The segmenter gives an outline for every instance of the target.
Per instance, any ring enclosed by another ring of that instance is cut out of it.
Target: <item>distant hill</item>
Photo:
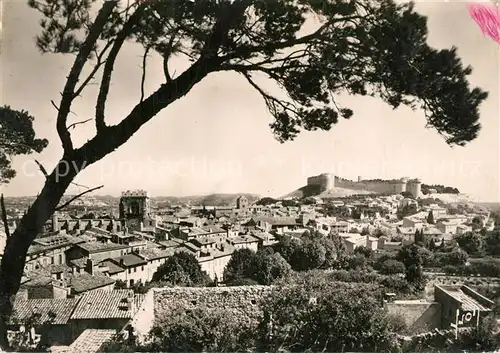
[[[179,197],[165,196],[151,197],[152,203],[185,204],[215,206],[224,206],[235,205],[237,197],[244,195],[252,202],[259,200],[261,196],[253,194],[242,193],[240,194],[215,194],[191,196]],[[85,205],[90,206],[92,201],[93,202],[100,206],[109,206],[118,207],[120,197],[118,197],[107,195],[103,196],[99,195],[93,195],[90,197],[84,197],[72,203],[74,207]],[[35,197],[8,197],[6,200],[6,206],[15,206],[13,205],[28,207],[35,199]],[[61,202],[67,201],[74,195],[64,195]]]
[[[437,199],[439,199],[444,202],[449,204],[453,204],[457,203],[458,204],[462,203],[463,204],[472,204],[476,203],[476,200],[472,197],[466,194],[444,193],[435,193],[431,194],[428,194],[424,196],[427,197]]]
[[[500,202],[488,202],[484,203],[479,203],[479,204],[492,212],[500,212]]]
[[[312,185],[308,185],[293,191],[293,192],[282,197],[279,199],[298,198],[302,198],[311,196],[315,196],[323,198],[339,198],[356,195],[365,195],[374,194],[373,192],[361,190],[355,190],[343,188],[338,188],[336,187],[318,194],[317,195],[316,188]]]
[[[176,197],[156,197],[152,198],[155,202],[160,203],[164,202],[172,204],[188,204],[195,205],[218,206],[231,206],[236,204],[236,199],[240,196],[244,196],[248,198],[250,203],[256,201],[260,199],[260,195],[241,193],[243,194],[215,194],[194,196]]]

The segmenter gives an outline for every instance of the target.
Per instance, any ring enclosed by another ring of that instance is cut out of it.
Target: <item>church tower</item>
[[[150,208],[149,197],[146,191],[142,190],[134,190],[130,191],[126,191],[122,193],[119,206],[120,219],[122,220],[123,226],[132,231],[136,230],[140,231],[143,225],[150,220]]]

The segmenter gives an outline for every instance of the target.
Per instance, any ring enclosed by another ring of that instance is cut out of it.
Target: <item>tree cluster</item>
[[[325,236],[320,233],[315,231],[311,232],[307,231],[301,238],[286,236],[281,237],[279,243],[274,246],[274,250],[280,253],[283,258],[288,262],[293,270],[298,271],[305,271],[315,269],[328,269],[337,266],[341,258],[344,254],[345,247],[339,236],[335,235]]]
[[[195,256],[189,253],[182,251],[183,252],[178,252],[168,258],[165,263],[159,266],[157,270],[153,275],[152,282],[157,282],[177,286],[207,286],[212,282],[207,273],[202,270]]]
[[[479,231],[467,232],[456,236],[456,240],[459,246],[464,250],[470,255],[481,256],[485,255],[494,256],[500,256],[500,230],[494,230],[492,231]]]
[[[482,350],[493,351],[499,347],[499,337],[493,320],[485,320],[484,324],[468,332],[460,333],[458,341],[451,337],[434,336],[408,341],[398,341],[393,333],[406,332],[407,328],[402,318],[388,316],[382,306],[383,295],[388,289],[380,286],[376,281],[342,282],[337,281],[337,275],[318,270],[298,274],[289,278],[285,285],[279,284],[260,301],[256,310],[262,311],[259,319],[248,320],[236,311],[201,307],[187,311],[182,308],[173,311],[171,315],[159,318],[155,322],[146,344],[138,345],[128,340],[118,338],[103,347],[102,352],[119,352],[123,353],[160,351],[177,352],[290,352],[340,352],[345,351],[402,353],[436,351],[449,353],[467,349],[475,350],[474,346]]]
[[[277,203],[279,201],[273,198],[267,197],[265,197],[260,199],[256,202],[256,205],[266,206]]]
[[[104,347],[103,352],[148,351],[189,352],[215,351],[220,352],[234,352],[323,351],[340,351],[348,349],[364,352],[389,352],[396,348],[387,318],[379,300],[381,295],[378,286],[367,284],[330,282],[321,277],[314,276],[301,279],[285,287],[280,286],[263,299],[260,308],[263,314],[260,320],[253,322],[239,318],[237,313],[220,309],[199,308],[191,311],[179,310],[156,321],[150,333],[150,337],[146,345],[139,347],[126,342],[112,342]]]
[[[224,271],[223,279],[226,284],[231,285],[246,285],[257,284],[268,285],[278,279],[287,277],[291,270],[290,266],[282,256],[271,248],[262,248],[255,252],[249,249],[239,249],[234,251]]]
[[[34,117],[24,110],[19,111],[11,109],[11,106],[0,107],[0,183],[7,183],[16,176],[16,172],[11,165],[12,158],[19,155],[28,155],[35,152],[40,153],[48,144],[48,140],[37,138],[33,127]]]
[[[405,205],[402,207],[398,208],[396,215],[397,215],[398,219],[402,219],[405,217],[410,216],[417,213],[418,211],[418,209],[416,205],[412,204],[413,205]]]
[[[437,185],[432,185],[422,184],[421,186],[421,190],[424,195],[426,195],[430,193],[430,189],[434,189],[439,194],[459,194],[460,192],[457,188],[449,186]]]
[[[472,276],[495,277],[500,277],[500,263],[494,259],[481,259],[477,261],[471,261],[469,265],[465,266],[465,265],[456,266],[450,265],[442,267],[444,271],[449,274],[463,276]]]

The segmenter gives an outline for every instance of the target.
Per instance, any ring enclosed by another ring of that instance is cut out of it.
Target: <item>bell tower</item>
[[[141,230],[141,224],[144,224],[150,217],[150,206],[148,193],[143,190],[130,190],[122,193],[120,200],[119,211],[123,226],[131,230]]]

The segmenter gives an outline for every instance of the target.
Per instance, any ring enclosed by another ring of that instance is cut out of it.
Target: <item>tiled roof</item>
[[[41,314],[41,323],[45,323],[51,320],[51,314],[55,314],[53,324],[66,324],[78,303],[79,299],[70,298],[72,299],[27,299],[29,300],[17,299],[14,301],[13,312],[13,317],[11,317],[11,323],[19,322],[23,322],[30,319],[35,312]]]
[[[231,255],[236,249],[233,245],[226,243],[220,245],[224,248],[210,248],[208,253],[207,253],[202,254],[199,259],[198,258],[199,262],[204,262],[209,261],[216,258],[219,258],[227,256],[231,256]]]
[[[192,251],[196,252],[200,250],[200,248],[194,244],[189,242],[185,242],[187,243],[182,244],[191,251]]]
[[[212,244],[217,243],[217,239],[212,237],[209,237],[205,238],[193,239],[191,242],[197,246],[208,245]]]
[[[444,290],[450,296],[461,303],[461,309],[465,311],[490,311],[491,309],[483,305],[473,297],[468,295],[460,288],[455,288],[451,286],[441,286],[440,288]]]
[[[266,222],[272,225],[282,225],[280,226],[296,225],[298,224],[297,219],[293,217],[256,217],[255,220],[257,221],[261,221]]]
[[[101,262],[100,265],[101,265],[108,268],[108,273],[111,275],[126,271],[124,269],[113,262],[108,260],[105,261]]]
[[[116,333],[116,331],[112,329],[87,329],[69,346],[68,353],[94,353],[98,352],[104,343],[112,339],[112,338]]]
[[[133,290],[122,289],[109,291],[99,290],[86,293],[82,296],[76,308],[71,316],[71,319],[113,319],[124,318],[122,319],[132,318],[135,312],[134,310],[128,310],[127,301],[130,297],[134,303],[135,308],[138,308],[143,299],[144,295],[140,296],[134,295]]]
[[[344,238],[344,241],[352,244],[356,244],[366,240],[366,237],[362,236],[356,236],[354,233],[352,237]]]
[[[27,254],[32,255],[46,251],[68,246],[82,242],[80,238],[62,234],[59,234],[51,236],[42,238],[36,238],[32,245],[29,248]]]
[[[107,251],[125,249],[129,247],[126,245],[122,245],[114,243],[89,242],[85,242],[87,243],[78,244],[77,246],[89,252],[90,253],[94,253],[103,252]]]
[[[42,272],[36,271],[25,271],[26,282],[23,283],[23,287],[45,286],[46,285],[51,284],[53,280],[50,274]]]
[[[119,266],[127,268],[128,267],[134,267],[147,264],[147,261],[146,261],[142,258],[136,254],[132,253],[126,255],[111,259],[117,264],[119,264]]]
[[[257,242],[259,241],[259,239],[251,235],[241,235],[239,236],[231,237],[227,240],[229,241],[233,244],[244,244],[248,243]]]
[[[160,250],[162,249],[152,248],[149,248],[145,249],[139,250],[139,255],[149,261],[155,260],[158,259],[162,259],[173,255],[174,253],[172,249]]]
[[[85,268],[87,266],[87,262],[88,258],[80,258],[78,259],[74,259],[69,261],[71,265],[72,264],[74,265],[78,268]]]
[[[115,280],[109,277],[102,275],[95,274],[91,275],[87,273],[83,273],[75,275],[68,275],[69,279],[67,280],[68,284],[76,294],[81,293],[106,286],[115,283]]]
[[[207,233],[223,233],[227,232],[223,229],[217,226],[213,226],[214,225],[210,226],[204,226],[200,228]]]

